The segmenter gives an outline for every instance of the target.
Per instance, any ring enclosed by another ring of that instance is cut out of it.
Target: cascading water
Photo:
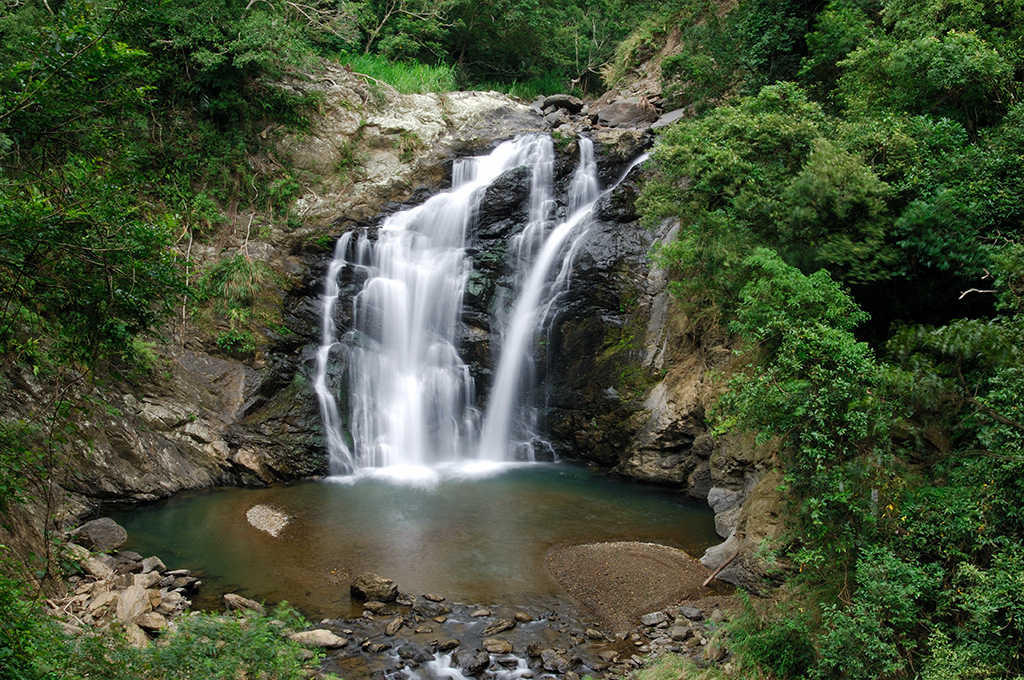
[[[598,196],[597,171],[592,142],[583,137],[579,141],[580,161],[569,188],[569,218],[548,234],[535,258],[525,254],[520,241],[517,261],[521,264],[516,289],[516,300],[502,334],[500,357],[480,439],[479,458],[486,460],[503,460],[510,456],[533,460],[531,441],[535,434],[536,416],[531,404],[522,404],[517,397],[528,390],[535,374],[532,350],[551,302],[568,282],[574,248],[564,252],[563,247],[569,235],[578,229],[584,232],[591,217],[593,205]],[[558,254],[563,254],[563,265],[554,281],[549,281],[549,273]],[[523,233],[523,240],[536,238],[530,231],[531,224]]]
[[[536,437],[534,410],[519,398],[532,384],[534,344],[554,301],[567,286],[573,255],[586,233],[599,195],[593,148],[589,140],[580,139],[580,162],[569,188],[567,220],[550,228],[553,209],[553,147],[549,136],[529,135],[499,145],[489,156],[458,160],[453,170],[453,188],[411,209],[392,215],[380,226],[375,243],[366,233],[359,234],[353,248],[351,232],[339,239],[327,276],[323,301],[323,329],[314,382],[327,435],[332,474],[346,474],[356,469],[401,466],[432,466],[446,461],[532,459],[529,442]],[[513,301],[498,310],[494,346],[500,347],[500,357],[483,424],[475,402],[475,386],[468,367],[457,352],[456,337],[470,265],[466,253],[466,237],[485,188],[505,171],[524,165],[531,167],[530,210],[526,225],[511,241],[510,261],[516,271]],[[366,279],[353,302],[353,328],[340,340],[335,337],[333,314],[338,295],[337,278],[347,265]],[[353,446],[346,445],[343,422],[327,379],[332,350],[340,346],[348,379],[348,428]]]

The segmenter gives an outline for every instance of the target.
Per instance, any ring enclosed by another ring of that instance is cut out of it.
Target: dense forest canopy
[[[783,544],[772,546],[793,591],[779,608],[763,616],[752,614],[732,632],[748,663],[776,677],[894,677],[961,678],[1016,677],[1024,671],[1021,617],[1024,553],[1021,501],[1024,466],[1024,375],[1022,371],[1022,226],[1024,146],[1021,94],[1023,24],[1020,3],[894,1],[809,3],[749,1],[723,17],[708,10],[684,16],[682,32],[692,37],[682,53],[662,62],[668,92],[700,113],[661,134],[641,204],[648,221],[680,218],[680,239],[660,250],[660,261],[675,272],[678,298],[694,312],[725,324],[748,341],[749,368],[733,377],[715,415],[718,431],[747,430],[781,441],[791,524]]]
[[[129,365],[145,357],[144,336],[158,329],[186,284],[186,242],[207,237],[241,209],[256,210],[283,221],[299,188],[284,158],[270,162],[253,140],[271,122],[302,130],[314,104],[274,85],[315,66],[319,59],[365,58],[445,69],[453,86],[533,84],[531,92],[574,89],[584,95],[630,80],[673,36],[680,48],[660,61],[661,88],[670,106],[688,107],[691,115],[660,134],[639,206],[649,224],[678,219],[680,238],[657,252],[681,304],[708,323],[726,326],[747,341],[747,368],[733,377],[712,418],[718,432],[750,431],[779,445],[791,520],[784,542],[769,547],[789,588],[778,607],[753,609],[729,630],[745,670],[781,678],[997,678],[1024,675],[1024,222],[1024,4],[1018,0],[741,0],[737,3],[519,0],[386,0],[289,2],[282,0],[29,0],[5,3],[0,15],[0,354],[50,376],[87,372],[101,362]],[[20,501],[28,478],[46,471],[36,452],[39,424],[5,423],[0,428],[0,507]],[[4,580],[0,661],[26,678],[41,677],[31,655],[45,646],[30,610],[17,604],[18,582]],[[188,291],[194,300],[251,295],[263,273],[243,259],[230,260]]]

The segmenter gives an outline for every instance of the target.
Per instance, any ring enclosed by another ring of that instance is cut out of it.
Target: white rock
[[[324,648],[337,648],[345,646],[349,641],[345,638],[339,637],[330,631],[325,629],[314,629],[314,630],[299,632],[288,635],[291,640],[304,645],[314,646]]]
[[[267,505],[255,505],[246,512],[246,519],[253,527],[269,534],[274,537],[278,537],[280,533],[291,522],[291,517],[281,510]]]

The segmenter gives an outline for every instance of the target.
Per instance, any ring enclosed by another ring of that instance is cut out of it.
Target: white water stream
[[[560,292],[568,286],[572,259],[589,227],[594,205],[600,196],[592,143],[580,139],[581,160],[569,188],[567,220],[553,225],[553,149],[550,137],[530,134],[499,145],[490,155],[458,160],[453,169],[453,187],[414,208],[390,215],[379,228],[375,242],[365,231],[354,239],[350,231],[339,239],[328,271],[323,298],[322,342],[317,355],[314,382],[327,438],[331,475],[344,475],[363,468],[433,467],[447,462],[533,460],[531,442],[537,437],[534,405],[521,403],[534,378],[533,351],[541,328]],[[527,223],[510,242],[509,260],[515,270],[514,295],[497,310],[492,346],[500,355],[484,418],[476,405],[476,385],[456,347],[465,286],[471,269],[466,244],[485,188],[507,170],[526,165],[531,168],[530,207]],[[335,330],[335,310],[339,292],[338,278],[346,270],[365,280],[353,301],[352,328],[339,339]],[[342,361],[347,380],[348,413],[342,417],[328,376],[333,354]]]

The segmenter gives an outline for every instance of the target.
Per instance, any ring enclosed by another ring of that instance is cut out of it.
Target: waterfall
[[[325,432],[329,459],[329,470],[332,475],[344,474],[351,471],[354,466],[352,455],[342,436],[342,419],[332,392],[327,385],[327,375],[330,353],[337,343],[334,318],[334,312],[339,292],[338,278],[346,263],[345,255],[351,238],[351,232],[341,236],[336,243],[333,256],[325,278],[325,289],[322,298],[322,313],[321,342],[317,352],[314,379],[314,387]]]
[[[588,229],[599,193],[593,147],[589,140],[580,139],[580,161],[568,190],[568,219],[553,226],[553,145],[545,135],[528,135],[499,145],[490,155],[455,161],[452,189],[431,198],[419,206],[390,215],[378,228],[375,242],[366,231],[358,235],[353,248],[351,231],[340,238],[328,271],[322,303],[323,328],[314,381],[327,438],[332,474],[344,474],[359,468],[431,466],[450,461],[532,459],[529,442],[536,437],[534,408],[520,398],[533,382],[533,348],[558,294],[567,288],[573,256]],[[458,328],[470,265],[467,255],[467,235],[486,187],[507,170],[526,165],[531,168],[530,203],[527,224],[510,241],[509,261],[516,273],[512,299],[498,306],[492,345],[501,352],[484,418],[477,409],[475,383],[457,348]],[[338,295],[338,278],[345,269],[365,280],[353,300],[352,327],[341,339],[334,334],[334,309]],[[344,423],[326,378],[332,353],[338,346],[348,380],[348,419]],[[346,425],[352,441],[350,449],[343,434]]]
[[[541,243],[539,254],[531,261],[519,250],[520,275],[516,288],[516,301],[502,335],[501,351],[480,440],[479,457],[485,460],[506,460],[509,456],[533,460],[533,453],[530,441],[535,434],[536,417],[533,405],[520,403],[518,397],[530,388],[534,376],[533,347],[554,297],[567,285],[575,246],[563,252],[564,243],[574,231],[585,231],[598,195],[596,162],[591,141],[583,137],[579,141],[580,161],[569,187],[569,218],[553,229]],[[563,264],[555,281],[549,281],[549,273],[558,254],[563,254]]]

